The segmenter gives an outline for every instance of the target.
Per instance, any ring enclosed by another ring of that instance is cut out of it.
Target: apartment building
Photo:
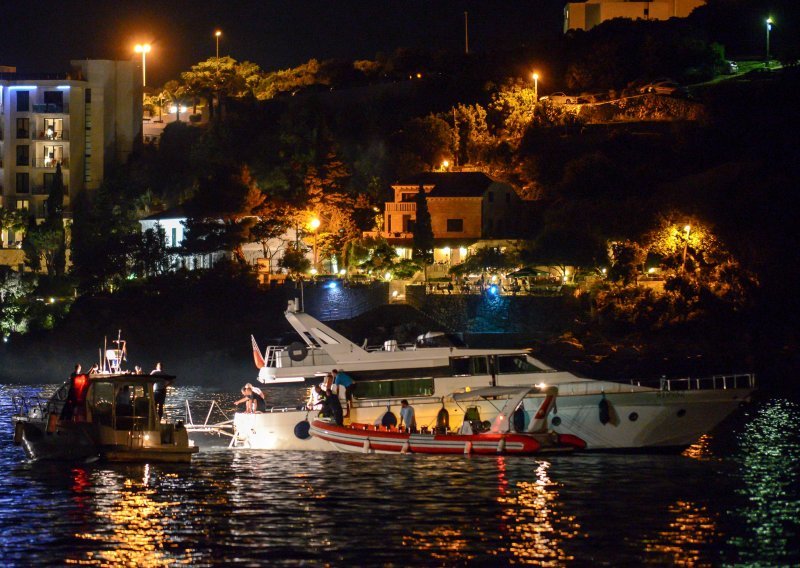
[[[52,74],[22,74],[5,66],[0,73],[0,206],[9,209],[24,209],[38,218],[44,217],[47,197],[58,165],[61,166],[65,191],[65,211],[69,212],[71,203],[81,190],[97,189],[105,174],[114,164],[124,162],[141,141],[142,115],[142,96],[140,75],[133,61],[79,60],[72,62],[70,73]],[[7,233],[0,235],[3,248],[13,246],[22,236]]]
[[[564,32],[577,29],[588,30],[603,22],[616,18],[655,20],[664,20],[674,17],[685,18],[696,8],[705,4],[705,0],[663,0],[643,1],[621,0],[587,0],[583,2],[568,2],[564,9]]]

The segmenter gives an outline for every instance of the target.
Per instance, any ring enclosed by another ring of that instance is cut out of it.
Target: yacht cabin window
[[[355,384],[354,396],[359,399],[372,399],[432,396],[434,391],[434,379],[427,378],[391,380],[365,381],[358,380]]]
[[[487,360],[485,356],[473,356],[471,357],[455,357],[450,359],[451,369],[452,376],[489,375]]]

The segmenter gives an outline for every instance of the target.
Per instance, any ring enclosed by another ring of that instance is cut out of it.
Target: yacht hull
[[[749,397],[750,389],[727,389],[702,391],[647,391],[626,393],[559,396],[555,408],[549,417],[551,429],[557,433],[575,436],[585,441],[587,450],[631,450],[679,448],[689,446],[736,410]],[[338,449],[328,442],[308,435],[308,426],[316,417],[317,411],[289,410],[289,411],[251,414],[239,413],[234,416],[233,446],[252,449],[328,451]],[[418,425],[432,428],[443,404],[438,400],[428,398],[428,402],[413,402]],[[386,405],[365,407],[355,406],[351,411],[351,421],[372,424],[386,411]],[[464,420],[465,407],[447,403],[451,429],[458,428]],[[526,425],[531,420],[541,400],[539,396],[524,399]],[[475,403],[482,417],[492,418],[499,410],[489,402]],[[600,404],[604,396],[608,404],[608,422],[601,422]],[[399,404],[395,404],[394,413],[399,412]]]

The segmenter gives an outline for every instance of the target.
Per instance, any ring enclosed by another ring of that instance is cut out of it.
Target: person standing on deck
[[[343,371],[333,369],[332,374],[334,378],[333,384],[340,388],[345,388],[345,397],[347,405],[347,410],[345,414],[345,417],[349,416],[352,400],[352,395],[354,388],[354,380],[347,374]]]
[[[401,402],[399,429],[405,428],[410,434],[416,431],[416,424],[414,407],[410,406],[407,400],[403,399]]]

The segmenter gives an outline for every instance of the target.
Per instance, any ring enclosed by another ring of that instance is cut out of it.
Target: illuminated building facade
[[[568,2],[564,9],[564,32],[577,29],[588,30],[601,23],[616,18],[655,20],[666,20],[673,17],[685,18],[696,8],[705,4],[705,0],[665,0],[643,1],[615,0],[587,0],[583,2]]]
[[[9,67],[1,68],[0,77],[0,206],[9,209],[25,209],[37,218],[44,218],[47,199],[57,166],[61,166],[65,191],[64,207],[67,213],[76,195],[84,189],[97,189],[110,165],[124,162],[141,140],[142,111],[141,78],[134,61],[75,60],[69,73],[53,74],[22,74]],[[21,240],[21,234],[1,234],[3,248],[8,247]]]

